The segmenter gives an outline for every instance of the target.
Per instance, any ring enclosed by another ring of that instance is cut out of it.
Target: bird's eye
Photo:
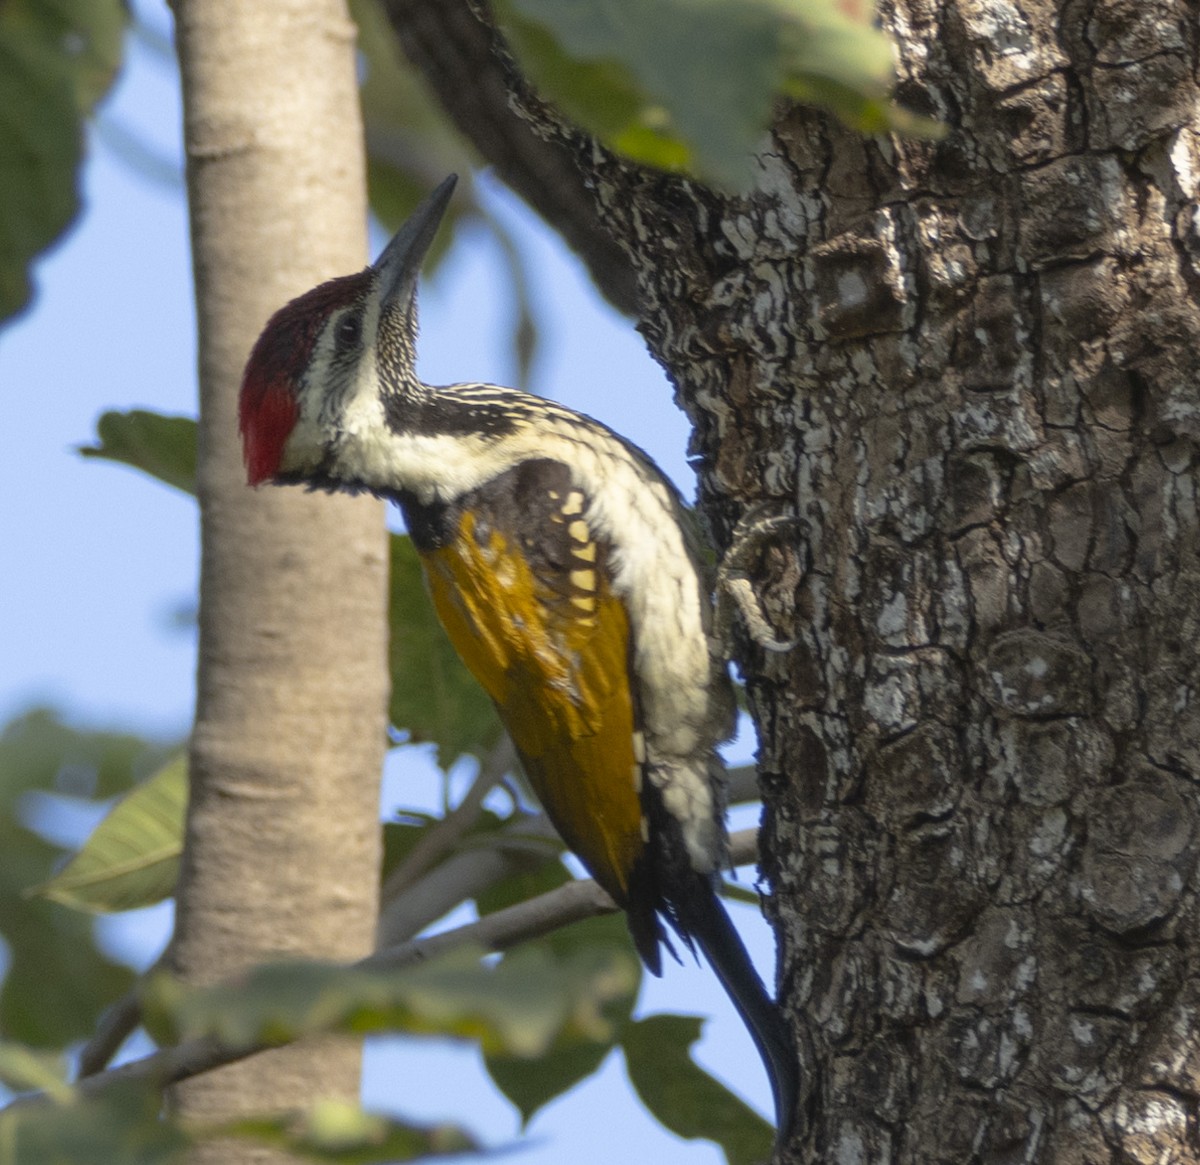
[[[339,351],[345,351],[357,345],[361,336],[361,320],[357,312],[350,312],[342,317],[336,325],[335,334],[335,340]]]

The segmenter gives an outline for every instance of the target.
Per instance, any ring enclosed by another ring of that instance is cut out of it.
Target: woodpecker
[[[238,412],[249,481],[378,494],[400,505],[440,620],[462,660],[495,703],[540,803],[571,850],[626,914],[634,945],[649,971],[662,974],[661,949],[672,950],[663,919],[689,948],[701,948],[756,1041],[772,1084],[779,1137],[790,1129],[799,1089],[797,1060],[786,1026],[759,978],[715,890],[725,857],[724,768],[716,749],[732,732],[735,708],[726,662],[714,639],[712,586],[689,514],[673,486],[645,453],[596,420],[540,397],[486,383],[424,385],[415,374],[417,276],[456,184],[452,175],[421,204],[371,267],[317,286],[276,312],[257,341],[245,371]]]

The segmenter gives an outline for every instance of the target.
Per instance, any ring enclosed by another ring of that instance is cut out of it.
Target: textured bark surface
[[[374,931],[378,880],[378,780],[385,741],[386,555],[381,507],[373,502],[246,488],[236,423],[236,396],[246,353],[271,311],[329,276],[355,270],[365,262],[365,197],[354,61],[354,29],[340,0],[273,0],[270,4],[180,0],[176,12],[185,101],[185,128],[200,332],[202,569],[197,717],[191,753],[191,799],[174,950],[178,969],[189,980],[205,983],[280,954],[350,959],[369,952]],[[321,1096],[358,1096],[358,1048],[349,1041],[286,1049],[188,1081],[176,1089],[176,1103],[187,1117],[212,1121],[238,1112],[298,1108]],[[258,1160],[267,1154],[216,1144],[197,1151],[196,1161]]]
[[[602,218],[627,248],[639,276],[644,332],[695,423],[703,505],[721,542],[744,505],[764,500],[803,519],[798,543],[767,548],[760,563],[761,592],[781,631],[801,638],[788,656],[742,655],[761,737],[768,873],[781,946],[780,989],[804,1047],[807,1126],[787,1155],[803,1162],[1179,1162],[1200,1160],[1197,1120],[1200,1076],[1197,838],[1200,761],[1197,445],[1200,428],[1200,104],[1197,91],[1197,5],[1181,0],[1015,3],[1009,0],[899,0],[881,13],[900,46],[900,99],[949,123],[944,142],[864,141],[806,110],[781,110],[750,199],[729,201],[682,181],[637,172],[605,155],[512,82],[531,120],[577,153],[593,184]]]

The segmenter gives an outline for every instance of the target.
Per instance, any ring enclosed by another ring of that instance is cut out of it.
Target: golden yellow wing
[[[517,749],[536,794],[568,846],[619,904],[628,908],[630,882],[645,843],[636,745],[637,715],[630,683],[628,618],[622,600],[611,591],[606,545],[596,539],[586,518],[584,495],[569,486],[569,477],[552,474],[541,478],[541,505],[525,493],[515,504],[506,481],[457,512],[434,546],[420,550],[435,608],[456,650],[495,703]],[[658,928],[651,915],[645,921],[657,935]]]

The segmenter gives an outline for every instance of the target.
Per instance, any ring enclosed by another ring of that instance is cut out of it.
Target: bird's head
[[[270,319],[252,351],[244,374],[239,403],[239,423],[249,483],[304,481],[320,484],[371,485],[355,467],[367,442],[386,427],[381,424],[384,396],[419,390],[415,374],[416,286],[420,266],[434,238],[456,182],[453,174],[439,185],[395,235],[375,264],[358,273],[328,281],[287,304]]]

